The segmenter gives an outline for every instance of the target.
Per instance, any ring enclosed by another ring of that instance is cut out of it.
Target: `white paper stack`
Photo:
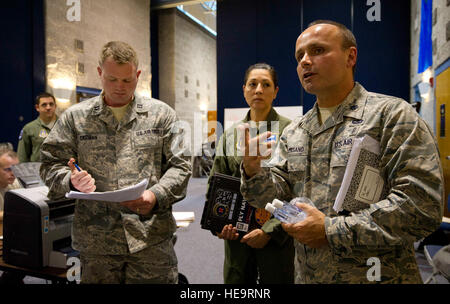
[[[121,202],[138,199],[146,189],[148,184],[148,180],[144,179],[139,183],[135,185],[131,186],[115,191],[99,192],[84,193],[76,191],[71,191],[68,193],[66,193],[66,197],[70,198],[101,201],[112,202]]]

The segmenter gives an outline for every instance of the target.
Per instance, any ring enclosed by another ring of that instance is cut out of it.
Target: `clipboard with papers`
[[[79,199],[100,201],[111,202],[120,202],[138,199],[146,189],[148,185],[148,179],[145,179],[138,183],[138,184],[121,189],[113,191],[84,193],[76,191],[71,191],[64,195],[68,198]]]

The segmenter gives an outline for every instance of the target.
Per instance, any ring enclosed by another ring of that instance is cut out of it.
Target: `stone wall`
[[[195,135],[202,134],[201,140],[196,136],[196,143],[206,141],[207,131],[207,110],[217,110],[217,85],[216,38],[175,8],[159,11],[159,55],[160,59],[159,70],[160,84],[159,89],[160,99],[173,106],[181,120],[185,121],[191,126],[192,144]]]
[[[55,94],[58,100],[58,113],[76,102],[76,86],[101,89],[101,83],[97,73],[98,59],[102,47],[107,41],[120,40],[129,43],[137,52],[139,59],[139,67],[142,71],[138,85],[137,91],[144,95],[151,96],[151,68],[150,45],[150,0],[83,0],[75,1],[71,4],[66,4],[66,0],[46,0],[45,5],[46,19],[46,53],[47,75],[47,89]],[[83,50],[77,49],[82,45]]]

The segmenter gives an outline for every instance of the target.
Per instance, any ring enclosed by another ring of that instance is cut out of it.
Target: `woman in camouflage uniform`
[[[263,209],[256,209],[254,219],[259,228],[249,232],[240,239],[236,228],[231,225],[224,226],[222,232],[215,232],[218,237],[225,240],[224,283],[228,284],[245,283],[293,283],[294,277],[294,253],[293,240],[281,228],[280,222],[275,219],[270,219],[270,214]],[[259,63],[249,67],[245,74],[243,89],[243,95],[250,108],[245,118],[224,132],[219,141],[213,166],[210,174],[219,173],[240,177],[239,166],[243,157],[237,155],[237,132],[236,127],[243,123],[248,123],[256,129],[256,133],[272,130],[277,140],[279,135],[290,122],[290,120],[278,114],[272,107],[272,102],[276,98],[278,90],[277,76],[274,68],[267,64]],[[278,133],[274,129],[278,128]]]

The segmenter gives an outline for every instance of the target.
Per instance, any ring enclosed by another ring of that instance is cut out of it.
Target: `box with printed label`
[[[257,224],[255,220],[255,215],[256,209],[248,204],[243,198],[240,192],[240,178],[230,176],[222,174],[216,173],[211,178],[209,189],[207,195],[207,200],[204,206],[201,222],[201,228],[215,232],[221,232],[225,225],[232,224],[241,236],[256,228]]]

